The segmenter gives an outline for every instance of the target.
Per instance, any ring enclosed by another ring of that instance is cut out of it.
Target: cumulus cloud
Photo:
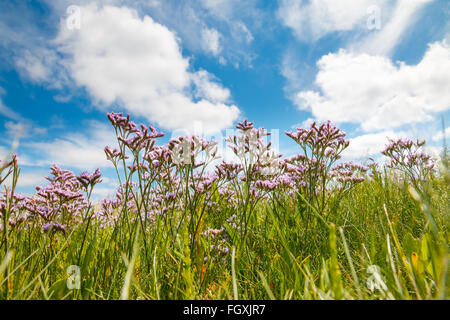
[[[106,7],[99,9],[93,5],[82,7],[83,27],[75,32],[62,28],[58,41],[63,51],[71,57],[67,62],[72,76],[79,85],[84,86],[95,99],[107,104],[120,101],[125,108],[134,114],[144,116],[167,129],[191,129],[195,122],[201,122],[205,131],[210,132],[219,130],[229,126],[235,121],[240,111],[236,106],[217,103],[204,99],[194,102],[187,91],[191,81],[191,74],[188,70],[190,61],[183,57],[176,37],[171,31],[146,16],[140,20],[136,11],[123,7]]]
[[[217,94],[228,97],[229,90],[222,87],[217,81],[209,82],[212,77],[191,72],[189,59],[183,57],[178,39],[174,33],[148,16],[140,17],[137,11],[126,7],[106,6],[99,8],[95,3],[81,7],[81,29],[67,29],[66,19],[62,21],[57,38],[53,42],[52,53],[62,57],[57,62],[54,58],[43,59],[41,53],[33,54],[28,52],[17,61],[17,65],[27,72],[34,81],[42,80],[52,84],[68,83],[70,79],[79,87],[86,89],[97,107],[104,111],[112,104],[119,105],[135,116],[143,116],[161,128],[191,130],[200,123],[206,134],[231,126],[238,116],[240,112],[237,106],[225,103]],[[198,93],[195,97],[192,88]]]
[[[203,98],[216,103],[223,103],[227,102],[230,98],[230,91],[226,88],[222,87],[217,81],[213,75],[204,70],[200,70],[192,75],[192,79],[195,85],[195,97],[199,98]]]
[[[350,139],[350,143],[348,148],[342,153],[344,158],[353,159],[370,158],[368,157],[380,156],[380,153],[388,143],[388,139],[396,139],[406,137],[406,134],[402,132],[395,132],[391,130],[378,133],[361,135]]]
[[[390,59],[380,56],[374,56],[366,54],[357,54],[344,50],[324,56],[317,63],[319,70],[315,80],[318,90],[299,91],[295,98],[295,102],[300,109],[310,111],[317,120],[329,120],[339,123],[345,122],[359,124],[363,130],[368,131],[391,129],[407,124],[431,121],[436,113],[448,110],[450,106],[450,92],[447,87],[450,82],[450,45],[444,41],[435,43],[430,45],[421,62],[416,65],[407,65],[401,62],[394,64]]]
[[[262,31],[261,25],[268,23],[269,14],[259,8],[259,0],[187,0],[183,1],[175,0],[156,0],[152,1],[144,0],[130,2],[122,0],[122,4],[139,8],[140,12],[148,13],[156,21],[174,30],[183,41],[183,46],[190,51],[215,56],[222,64],[225,59],[233,65],[251,65],[255,56],[250,47],[253,37],[252,32]]]

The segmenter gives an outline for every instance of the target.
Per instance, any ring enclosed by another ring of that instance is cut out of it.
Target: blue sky
[[[246,118],[269,130],[279,129],[279,151],[287,156],[295,153],[296,147],[282,132],[316,121],[330,120],[345,130],[352,141],[345,157],[362,160],[377,156],[389,137],[419,137],[427,139],[430,151],[438,153],[442,144],[442,117],[450,118],[450,6],[447,0],[321,0],[313,1],[291,0],[270,1],[208,0],[174,1],[166,0],[108,1],[4,1],[0,4],[0,154],[6,155],[16,137],[20,138],[17,151],[22,168],[20,191],[31,192],[35,185],[44,185],[49,166],[54,163],[77,172],[101,167],[106,179],[98,189],[98,196],[110,195],[116,184],[103,152],[103,146],[113,144],[114,136],[105,114],[110,111],[130,113],[136,122],[150,123],[166,133],[165,143],[173,134],[200,129],[206,134],[220,137],[239,120]]]

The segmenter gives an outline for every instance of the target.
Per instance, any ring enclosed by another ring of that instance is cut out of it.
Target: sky
[[[172,136],[196,133],[219,140],[240,121],[246,118],[271,132],[280,153],[288,157],[299,151],[295,143],[285,136],[284,131],[329,120],[344,130],[351,142],[343,157],[361,161],[378,157],[389,138],[425,138],[429,151],[438,154],[445,138],[450,138],[450,4],[449,0],[265,0],[134,0],[77,1],[73,0],[16,1],[2,0],[0,4],[0,155],[2,159],[13,147],[21,168],[18,190],[30,194],[36,185],[45,185],[50,165],[56,164],[75,173],[100,168],[104,175],[104,182],[97,186],[96,195],[100,197],[114,194],[116,183],[113,170],[106,159],[103,149],[106,145],[114,145],[114,132],[106,117],[108,111],[129,113],[135,122],[150,124],[167,134],[159,143],[166,143]]]

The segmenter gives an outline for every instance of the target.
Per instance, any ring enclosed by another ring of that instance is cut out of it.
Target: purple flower
[[[102,179],[100,179],[101,175],[101,173],[99,169],[98,168],[91,174],[90,174],[87,172],[86,171],[81,173],[77,178],[77,179],[86,190],[89,186],[93,187],[95,184],[103,182],[102,181]]]
[[[42,226],[42,232],[46,233],[49,232],[52,234],[59,232],[65,233],[66,232],[66,228],[64,225],[57,223],[47,223]]]
[[[402,171],[410,178],[413,183],[424,180],[433,173],[434,162],[430,155],[423,152],[421,147],[425,145],[425,140],[418,140],[414,141],[409,139],[399,139],[395,140],[389,140],[389,143],[381,153],[389,159],[388,167]]]
[[[238,122],[238,125],[237,123],[236,128],[240,130],[245,131],[253,129],[253,122],[248,122],[248,120],[246,119],[242,122]]]

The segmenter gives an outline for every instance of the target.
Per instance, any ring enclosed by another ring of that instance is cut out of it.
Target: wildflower
[[[297,186],[306,193],[309,203],[316,204],[317,210],[321,212],[325,209],[329,195],[326,191],[327,185],[331,184],[333,178],[340,174],[347,174],[347,178],[342,178],[342,182],[349,182],[349,174],[344,172],[342,167],[340,172],[338,168],[332,169],[334,164],[341,158],[341,154],[349,145],[349,141],[345,139],[346,134],[328,121],[319,125],[314,122],[311,124],[309,129],[299,128],[294,132],[285,132],[287,136],[293,139],[301,148],[303,153],[282,163],[283,168],[292,181],[297,181]],[[359,177],[350,179],[355,182],[362,178]],[[319,201],[319,197],[324,198],[323,201]],[[308,206],[307,210],[310,210]]]
[[[46,233],[49,232],[52,234],[59,232],[65,233],[66,232],[66,228],[64,225],[57,223],[47,223],[42,226],[42,232]]]
[[[129,158],[125,155],[124,155],[117,149],[116,148],[112,149],[108,146],[107,145],[104,149],[107,159],[111,161],[116,161],[119,159],[126,159]]]
[[[413,141],[409,139],[399,139],[395,140],[390,140],[390,142],[381,153],[389,159],[388,167],[402,171],[409,177],[415,185],[419,181],[426,180],[432,173],[435,165],[433,160],[430,155],[423,152],[421,147],[425,144],[425,140],[419,140]]]
[[[236,128],[240,130],[245,131],[253,129],[253,122],[248,122],[248,120],[246,119],[242,122],[238,122]]]
[[[218,158],[217,153],[217,142],[213,141],[207,141],[204,139],[194,135],[189,135],[184,137],[174,138],[169,141],[168,147],[171,151],[172,160],[174,164],[181,165],[186,165],[191,164],[197,167],[206,164],[206,163]],[[204,154],[204,161],[200,162],[196,161],[202,151]]]
[[[86,171],[81,173],[77,178],[77,179],[87,191],[88,187],[92,187],[96,184],[102,182],[100,169],[99,171],[98,167],[92,174],[90,174]]]

